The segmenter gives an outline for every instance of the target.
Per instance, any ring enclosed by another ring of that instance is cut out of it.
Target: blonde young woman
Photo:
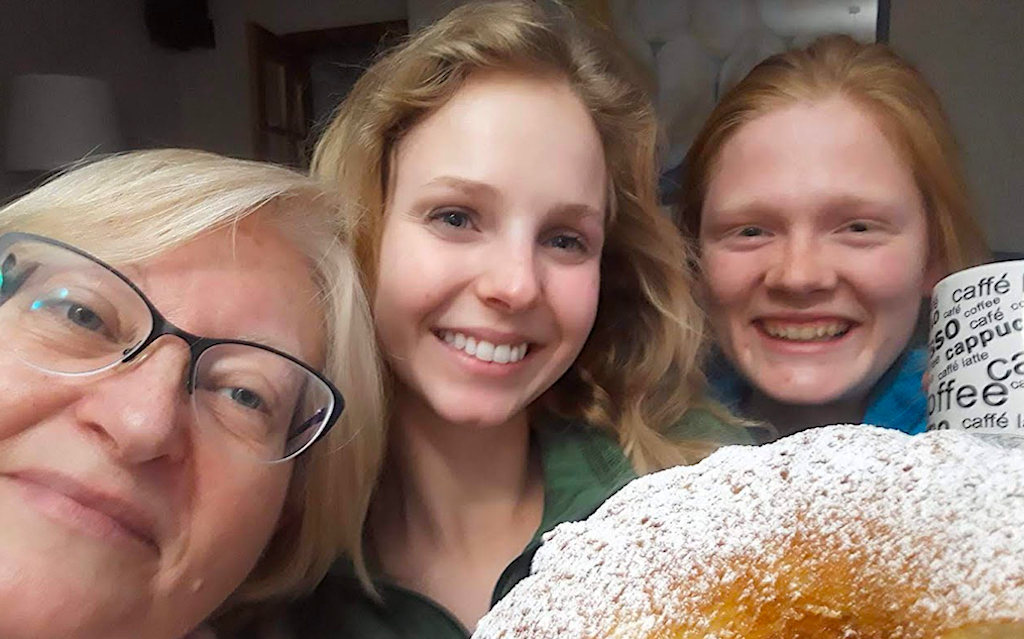
[[[356,202],[353,242],[371,298],[382,351],[390,373],[391,414],[387,461],[365,530],[372,582],[360,583],[348,565],[333,571],[314,597],[294,609],[296,637],[465,637],[491,605],[525,575],[542,534],[561,522],[584,518],[625,482],[642,473],[694,460],[721,441],[748,441],[742,429],[726,426],[700,406],[703,380],[696,364],[702,320],[691,295],[691,280],[678,268],[688,258],[680,237],[657,209],[654,171],[656,120],[650,105],[617,58],[563,14],[549,16],[532,1],[467,4],[371,65],[342,106],[316,149],[314,171]]]
[[[916,70],[884,45],[864,45],[844,36],[834,36],[763,61],[718,104],[687,156],[688,183],[682,221],[689,235],[697,239],[709,313],[723,358],[711,377],[717,396],[742,414],[774,425],[781,435],[822,424],[866,422],[911,433],[926,430],[926,401],[921,386],[926,354],[911,346],[922,300],[941,276],[988,259],[986,244],[969,204],[950,127],[935,93]]]
[[[363,521],[382,451],[380,378],[370,316],[349,251],[341,241],[336,202],[312,180],[285,169],[198,152],[169,150],[129,153],[73,169],[0,210],[0,513],[0,636],[9,639],[177,639],[211,616],[216,619],[237,605],[293,596],[315,586],[338,553],[360,558],[360,535],[345,535]]]

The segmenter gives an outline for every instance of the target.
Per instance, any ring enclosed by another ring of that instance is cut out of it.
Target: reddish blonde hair
[[[771,56],[756,67],[720,101],[701,130],[687,156],[684,198],[677,222],[686,235],[697,239],[706,191],[722,147],[743,124],[769,112],[799,102],[820,100],[840,94],[875,116],[885,132],[910,167],[927,207],[930,258],[947,274],[988,260],[990,256],[984,235],[972,212],[960,163],[958,149],[939,98],[918,70],[883,44],[861,44],[847,36],[825,36],[805,48]]]

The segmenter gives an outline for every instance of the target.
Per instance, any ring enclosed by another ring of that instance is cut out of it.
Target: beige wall
[[[890,41],[894,48],[918,65],[939,92],[963,150],[967,175],[978,210],[995,250],[1024,252],[1024,0],[892,0]]]

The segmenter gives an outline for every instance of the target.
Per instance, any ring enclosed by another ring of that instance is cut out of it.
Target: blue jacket
[[[921,385],[923,372],[926,368],[927,355],[925,349],[910,349],[900,356],[872,389],[867,409],[862,422],[896,430],[911,434],[925,433],[927,422],[927,399]],[[719,355],[709,371],[709,378],[712,396],[738,414],[743,415],[742,406],[750,391],[749,384]]]

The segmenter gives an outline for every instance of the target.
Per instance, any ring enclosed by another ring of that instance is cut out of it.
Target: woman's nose
[[[126,463],[139,464],[162,458],[176,462],[183,458],[188,445],[190,426],[193,418],[186,386],[190,357],[189,348],[179,339],[167,335],[154,343],[137,359],[102,379],[86,382],[93,385],[78,403],[76,414],[79,424],[97,434],[117,458]]]
[[[834,267],[821,246],[812,240],[800,238],[791,238],[786,241],[766,272],[765,283],[771,288],[794,294],[807,294],[831,289],[836,286],[838,278]]]
[[[542,293],[542,285],[533,246],[522,242],[508,242],[498,247],[492,247],[482,256],[483,264],[476,282],[476,291],[481,300],[487,305],[508,313],[515,313],[527,310],[536,304]]]

